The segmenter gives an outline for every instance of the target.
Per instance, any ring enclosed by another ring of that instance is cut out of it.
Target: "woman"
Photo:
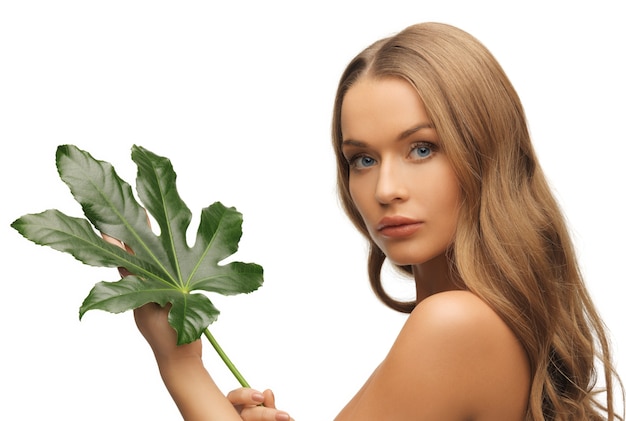
[[[443,24],[429,23],[412,26],[394,36],[374,43],[351,62],[340,80],[334,109],[333,143],[337,159],[339,192],[347,214],[369,242],[369,279],[376,294],[388,307],[411,314],[386,358],[335,420],[619,420],[616,406],[618,377],[612,364],[606,331],[583,283],[564,219],[542,173],[533,150],[520,100],[498,63],[480,43],[462,30]],[[135,311],[138,326],[154,350],[164,381],[186,419],[289,420],[287,413],[275,410],[272,393],[239,388],[224,398],[202,365],[200,342],[178,348],[166,320],[167,310],[151,304]],[[381,282],[381,269],[386,259],[415,280],[416,301],[399,303],[385,292]],[[598,395],[594,383],[598,374],[607,387]]]

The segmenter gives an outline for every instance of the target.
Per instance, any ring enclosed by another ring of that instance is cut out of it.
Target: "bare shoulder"
[[[358,417],[337,418],[368,420],[373,413],[384,417],[392,413],[394,420],[426,419],[449,420],[522,420],[527,403],[530,378],[527,356],[522,346],[512,331],[493,309],[472,293],[461,291],[451,291],[436,294],[422,301],[412,312],[387,356],[364,387],[349,405]]]
[[[406,364],[411,358],[403,353],[419,350],[433,363],[446,364],[446,375],[455,380],[458,402],[465,406],[477,418],[484,418],[477,415],[497,411],[506,412],[513,408],[512,413],[500,419],[514,419],[511,414],[526,407],[530,385],[530,369],[527,355],[521,343],[512,330],[496,312],[480,298],[468,291],[449,291],[431,296],[420,303],[408,319],[405,327],[398,337],[397,349],[391,350],[406,359],[400,364]]]
[[[408,319],[406,328],[411,334],[416,330],[420,333],[428,333],[445,336],[452,334],[452,338],[457,338],[463,341],[477,336],[498,336],[498,339],[514,338],[512,332],[496,312],[477,296],[467,291],[447,291],[430,296],[421,302],[414,310]],[[458,334],[463,335],[458,338]]]

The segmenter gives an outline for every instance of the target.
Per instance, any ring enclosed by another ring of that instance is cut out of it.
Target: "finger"
[[[264,403],[265,398],[264,394],[254,389],[248,388],[238,388],[228,393],[227,398],[232,404],[240,409],[246,406],[255,406]]]
[[[107,242],[111,244],[115,245],[121,248],[134,255],[134,252],[130,246],[119,240],[104,233],[101,233],[102,238]]]
[[[122,242],[104,233],[101,233],[102,238],[107,242],[111,244],[115,245],[121,248],[124,248],[124,246]]]
[[[153,323],[165,325],[168,319],[168,315],[172,305],[169,303],[162,307],[162,306],[154,302],[150,302],[143,305],[139,307],[134,309],[134,317],[136,322],[141,325],[142,324]]]
[[[247,407],[242,410],[240,415],[244,421],[293,421],[289,414],[285,412],[263,406],[256,406],[254,407]]]
[[[119,247],[125,250],[131,254],[134,254],[133,250],[128,246],[122,242],[104,233],[101,233],[102,238],[107,242],[114,245]],[[118,267],[118,272],[122,278],[132,275],[132,273],[123,267]]]
[[[163,317],[159,314],[162,313],[162,308],[159,304],[152,302],[143,305],[134,309],[135,316],[138,317],[148,318],[159,317],[161,318]],[[158,316],[153,315],[158,314]]]
[[[268,389],[263,392],[264,400],[264,406],[268,407],[269,408],[276,408],[275,403],[275,397],[272,390]]]
[[[148,227],[152,228],[151,227],[151,222],[147,209],[144,208],[144,213],[145,211]]]

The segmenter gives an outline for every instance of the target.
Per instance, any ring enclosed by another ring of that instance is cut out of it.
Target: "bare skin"
[[[530,385],[530,371],[525,351],[513,333],[497,314],[479,298],[462,288],[462,282],[451,277],[447,253],[455,231],[460,203],[460,191],[455,174],[440,146],[440,140],[416,91],[408,82],[398,78],[373,79],[366,76],[354,84],[345,95],[342,110],[343,153],[351,168],[349,183],[350,194],[366,225],[371,237],[390,260],[396,264],[412,266],[418,303],[385,359],[362,388],[339,415],[336,421],[389,419],[398,420],[477,421],[524,420]]]
[[[153,350],[163,380],[184,419],[190,421],[254,419],[260,421],[287,421],[291,419],[287,413],[275,409],[273,394],[269,389],[262,393],[253,389],[241,388],[229,393],[227,397],[221,392],[203,365],[201,340],[186,345],[176,346],[176,334],[167,321],[169,306],[163,308],[156,304],[151,303],[136,309],[134,313],[137,326]]]
[[[448,291],[435,294],[421,302],[409,317],[388,355],[361,389],[337,417],[335,421],[360,420],[364,421],[393,420],[480,421],[523,420],[528,397],[529,373],[526,355],[517,339],[497,315],[477,297],[467,291]],[[260,392],[243,388],[232,391],[225,397],[215,384],[202,363],[200,341],[185,346],[176,346],[174,333],[167,323],[167,309],[154,304],[149,304],[135,311],[137,325],[153,348],[164,382],[185,420],[215,420],[282,421],[291,419],[285,412],[276,410],[271,391]]]
[[[440,146],[440,141],[417,93],[408,83],[398,78],[372,79],[365,78],[355,83],[346,94],[342,110],[343,152],[350,165],[350,194],[366,225],[370,235],[391,262],[412,266],[418,302],[386,357],[355,396],[337,416],[335,421],[481,421],[524,421],[530,388],[530,371],[527,356],[522,345],[508,326],[483,300],[464,289],[461,281],[452,277],[447,253],[452,244],[460,207],[460,189],[454,172]],[[149,304],[135,311],[136,323],[153,350],[164,382],[185,420],[205,420],[288,421],[290,415],[275,409],[273,394],[242,388],[224,396],[203,365],[201,342],[176,347],[175,333],[167,322],[167,308]]]
[[[262,392],[248,388],[239,388],[225,396],[216,384],[204,366],[202,358],[202,341],[198,340],[187,345],[177,345],[177,334],[167,321],[170,306],[163,307],[154,303],[149,303],[134,310],[134,316],[137,327],[152,349],[163,381],[185,421],[239,421],[243,420],[266,421],[288,421],[292,420],[288,413],[276,409],[273,392],[269,389]],[[103,233],[104,240],[132,252],[119,241]],[[120,274],[124,276],[130,274],[124,268],[120,268]]]
[[[523,420],[527,404],[530,377],[526,355],[517,339],[497,315],[477,297],[467,291],[449,291],[436,294],[422,301],[411,314],[388,355],[357,394],[337,417],[335,421],[394,419],[392,420],[479,421]]]

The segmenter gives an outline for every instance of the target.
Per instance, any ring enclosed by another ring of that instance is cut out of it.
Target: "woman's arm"
[[[149,303],[133,311],[136,325],[152,349],[163,381],[185,421],[242,421],[290,421],[290,417],[286,412],[275,410],[273,394],[269,390],[261,393],[252,389],[242,388],[232,392],[227,397],[221,392],[204,366],[202,358],[202,343],[200,339],[190,344],[177,345],[177,334],[168,321],[168,314],[171,306],[162,307],[155,303]],[[125,249],[130,253],[133,251],[114,238],[102,233],[105,241]],[[130,274],[125,268],[119,268],[120,275],[125,276]]]
[[[224,421],[232,420],[257,421],[287,421],[291,419],[287,413],[275,409],[273,393],[268,390],[263,393],[247,388],[236,389],[226,397],[219,389],[204,366],[202,359],[202,344],[201,339],[186,345],[176,345],[176,334],[167,321],[169,305],[163,308],[157,304],[151,303],[134,310],[136,325],[153,350],[163,381],[184,419],[188,421],[205,421],[209,420]]]
[[[151,303],[134,310],[137,326],[151,347],[156,359],[160,373],[165,385],[180,411],[184,419],[188,421],[225,420],[241,421],[241,418],[233,406],[219,389],[203,365],[201,339],[189,344],[178,346],[176,342],[176,333],[167,321],[169,306],[163,308],[157,304]]]

